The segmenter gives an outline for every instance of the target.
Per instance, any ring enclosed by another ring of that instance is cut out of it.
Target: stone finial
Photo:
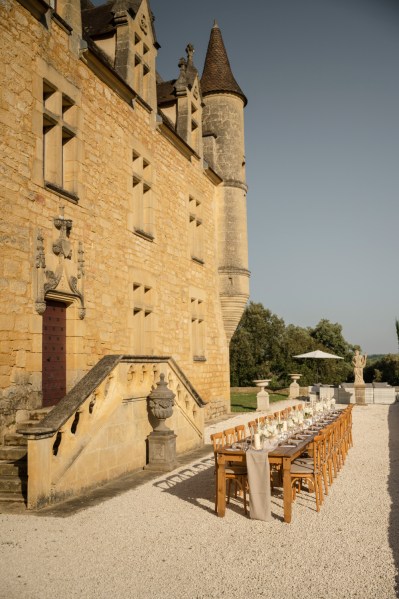
[[[193,59],[194,51],[194,47],[190,42],[186,47],[187,59],[186,78],[188,86],[192,87],[197,76],[198,76],[198,72],[194,64]]]
[[[189,64],[193,64],[193,62],[194,46],[190,43],[186,46],[187,62]]]
[[[180,71],[179,76],[175,83],[175,88],[177,93],[180,94],[185,92],[187,85],[187,79],[186,75],[187,63],[184,57],[181,57],[178,64],[179,68]]]

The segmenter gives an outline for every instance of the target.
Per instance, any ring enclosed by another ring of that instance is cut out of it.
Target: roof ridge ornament
[[[186,89],[187,85],[187,78],[186,74],[187,68],[187,62],[185,58],[181,57],[178,63],[179,69],[180,71],[179,76],[175,83],[175,88],[176,92],[178,95],[184,93]]]

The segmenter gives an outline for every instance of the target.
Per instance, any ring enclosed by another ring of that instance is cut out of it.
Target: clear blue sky
[[[214,17],[220,26],[235,77],[249,99],[245,112],[248,195],[248,229],[252,300],[261,303],[288,322],[301,326],[314,326],[322,317],[342,324],[345,338],[369,353],[397,352],[395,318],[399,318],[398,216],[399,164],[399,5],[391,0],[205,0],[195,2],[184,0],[151,0],[159,44],[158,70],[165,79],[178,77],[177,63],[189,41],[195,45],[195,64],[201,73]]]

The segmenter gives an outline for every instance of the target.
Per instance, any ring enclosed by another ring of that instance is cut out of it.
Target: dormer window
[[[140,26],[140,30],[134,33],[134,88],[141,98],[151,105],[151,91],[154,74],[153,59],[152,53],[149,45],[144,41],[148,32],[147,22],[145,17],[143,14],[139,21]],[[143,27],[143,22],[146,25]]]

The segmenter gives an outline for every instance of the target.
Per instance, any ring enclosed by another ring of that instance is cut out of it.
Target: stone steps
[[[23,493],[4,493],[0,491],[0,503],[5,502],[10,503],[8,502],[17,503],[26,503],[26,498],[21,494]]]
[[[21,435],[20,435],[16,433],[12,434],[6,434],[4,437],[4,446],[19,446],[23,447],[23,446],[27,447],[27,439]]]
[[[26,459],[23,459],[19,461],[5,461],[7,460],[0,461],[0,476],[26,476],[27,472],[27,464]]]
[[[37,422],[42,420],[52,409],[52,407],[46,407],[44,408],[36,409],[30,411],[30,415],[29,420],[31,421],[35,421],[35,425]],[[24,421],[24,425],[25,423],[27,421]]]
[[[6,460],[7,462],[19,460],[23,458],[26,458],[27,454],[27,447],[19,446],[13,446],[0,446],[0,461]]]
[[[26,503],[27,497],[27,439],[23,436],[17,433],[9,433],[4,436],[4,444],[0,446],[0,504],[4,502],[10,503]],[[42,408],[33,410],[26,414],[26,420],[19,422],[17,428],[27,429],[31,426],[36,426],[49,412],[53,408]]]
[[[5,494],[21,494],[26,493],[27,483],[27,477],[22,478],[18,476],[0,476],[0,493]]]

